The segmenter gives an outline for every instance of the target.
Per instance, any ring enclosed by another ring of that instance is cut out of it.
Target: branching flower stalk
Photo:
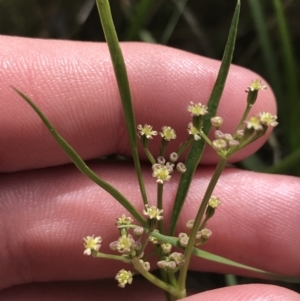
[[[175,130],[169,126],[163,126],[160,132],[154,130],[152,126],[148,124],[136,126],[125,64],[115,31],[109,7],[108,0],[96,0],[119,88],[124,111],[125,119],[144,208],[142,213],[124,196],[115,188],[94,173],[76,152],[55,129],[38,107],[23,93],[15,89],[18,94],[34,109],[56,140],[81,172],[113,196],[125,209],[131,216],[124,214],[116,219],[115,225],[118,235],[109,245],[110,249],[118,254],[107,254],[100,251],[103,242],[100,236],[88,236],[84,238],[84,255],[103,259],[116,260],[131,265],[131,270],[121,269],[115,277],[119,287],[123,288],[132,283],[134,275],[138,273],[142,275],[149,281],[166,292],[167,301],[179,300],[187,295],[185,285],[190,261],[192,255],[270,275],[269,273],[237,263],[204,251],[200,249],[203,244],[207,242],[212,233],[207,226],[220,203],[219,197],[213,195],[214,189],[230,157],[235,153],[265,134],[268,128],[277,125],[277,117],[267,112],[262,112],[255,116],[248,118],[249,113],[257,98],[259,91],[267,89],[260,80],[254,80],[247,88],[247,103],[245,111],[234,133],[222,133],[221,128],[224,121],[221,116],[215,116],[228,72],[234,47],[240,4],[238,0],[223,59],[213,91],[207,105],[192,102],[187,106],[187,110],[191,115],[191,120],[187,126],[187,137],[185,142],[181,143],[177,149],[166,156],[169,142],[177,138]],[[187,231],[179,233],[177,237],[165,234],[164,224],[163,193],[166,185],[171,179],[174,172],[182,174],[177,195],[174,201],[174,209],[172,213],[171,228],[175,227],[190,184],[189,177],[193,175],[201,157],[205,144],[212,148],[220,158],[212,177],[203,197],[196,216],[186,224]],[[148,201],[139,161],[136,137],[140,138],[143,148],[152,168],[152,175],[157,184],[157,199],[155,205]],[[161,144],[158,150],[159,156],[155,157],[148,148],[149,144],[156,136],[161,137]],[[152,274],[150,264],[147,259],[156,255],[156,264],[162,273],[160,278]],[[213,141],[208,133],[211,126],[215,128]],[[186,162],[181,161],[181,155],[189,150]],[[154,245],[155,251],[147,254],[149,245]],[[131,215],[137,220],[136,224]]]
[[[207,143],[220,157],[219,161],[203,197],[195,219],[188,222],[187,227],[191,231],[187,233],[179,233],[178,238],[171,237],[170,241],[165,235],[163,222],[163,190],[165,182],[171,181],[171,174],[176,171],[182,173],[186,172],[185,164],[178,162],[179,157],[176,152],[171,153],[169,162],[160,155],[154,163],[152,159],[148,159],[152,165],[152,175],[157,181],[157,206],[146,204],[143,213],[148,219],[146,228],[135,226],[132,218],[123,214],[116,222],[120,235],[117,241],[110,243],[111,249],[120,252],[121,256],[106,255],[99,253],[101,237],[88,236],[85,240],[85,249],[84,254],[102,258],[122,260],[124,257],[124,262],[132,264],[135,271],[120,270],[116,277],[121,288],[127,284],[131,284],[134,273],[138,272],[151,282],[164,290],[168,293],[168,300],[177,300],[186,296],[185,285],[191,256],[195,253],[195,249],[206,243],[212,233],[206,226],[220,204],[219,198],[212,195],[215,187],[230,157],[246,145],[264,134],[269,126],[277,126],[276,116],[266,113],[261,113],[257,116],[251,117],[248,122],[244,120],[249,117],[244,114],[241,120],[242,127],[238,126],[234,134],[222,133],[220,129],[223,122],[223,118],[216,116],[211,118],[211,122],[215,129],[215,140],[211,141],[202,130],[202,122],[204,115],[209,113],[203,104],[191,104],[188,109],[192,116],[192,126],[189,122],[187,142],[191,137],[195,140],[204,139]],[[149,262],[145,261],[144,252],[149,241],[156,245],[157,266],[161,269],[162,280],[151,274]],[[142,144],[148,146],[153,137],[157,135],[150,125],[138,126]],[[253,94],[263,89],[259,87],[248,91],[248,98]],[[167,128],[176,137],[175,130],[169,127],[163,127],[162,131]],[[173,251],[173,247],[179,248],[185,252]],[[163,139],[168,139],[163,131],[160,134]],[[255,123],[251,122],[252,118],[259,119]],[[256,87],[257,81],[253,81],[251,85]],[[164,235],[158,237],[158,232]],[[192,133],[191,127],[196,128]],[[133,228],[133,235],[129,232]],[[248,129],[248,134],[243,133]],[[179,277],[174,273],[179,272]],[[143,233],[147,234],[143,239]]]

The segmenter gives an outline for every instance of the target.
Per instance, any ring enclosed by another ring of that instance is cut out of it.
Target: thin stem
[[[206,143],[212,147],[212,142],[211,141],[206,134],[202,131],[200,131],[200,136],[204,139]]]
[[[190,135],[184,144],[180,146],[178,150],[177,151],[178,157],[180,157],[191,144],[194,141],[194,137]]]
[[[139,249],[139,254],[142,254],[144,251],[146,247],[151,236],[151,232],[149,231],[147,234],[147,235],[140,250]]]
[[[144,266],[141,263],[138,258],[134,258],[133,257],[132,262],[136,270],[142,275],[149,281],[158,287],[169,293],[179,299],[183,298],[187,295],[186,294],[185,290],[181,291],[175,288],[171,285],[161,280],[152,274],[145,270]]]
[[[147,157],[152,165],[156,163],[156,161],[151,153],[148,148],[145,147],[143,148]]]
[[[123,256],[114,255],[110,254],[100,253],[102,252],[96,252],[98,253],[91,255],[95,258],[102,258],[114,260],[121,261],[125,263],[129,263],[132,261],[129,259],[127,259]]]
[[[196,216],[193,227],[190,234],[189,241],[184,253],[185,259],[185,263],[180,272],[178,283],[179,285],[179,289],[184,289],[186,281],[187,273],[193,249],[194,244],[199,227],[207,206],[209,200],[216,185],[221,174],[227,163],[227,159],[221,158],[218,163],[206,191]]]
[[[162,138],[160,150],[160,156],[164,157],[165,155],[165,151],[167,144],[168,146],[169,141],[168,141],[163,138]]]
[[[252,107],[252,105],[247,104],[247,106],[241,119],[238,125],[233,138],[236,139],[236,134],[237,136],[236,132],[241,129],[242,129],[244,122],[246,119]]]
[[[163,209],[163,189],[164,185],[159,183],[157,185],[157,208],[159,209]],[[163,220],[159,220],[158,222],[159,232],[163,234],[164,234],[164,227]]]

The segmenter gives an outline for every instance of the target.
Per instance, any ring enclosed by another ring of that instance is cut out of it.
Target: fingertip
[[[227,287],[208,291],[183,299],[189,301],[204,301],[208,300],[229,301],[256,301],[260,300],[269,301],[300,301],[300,296],[295,292],[290,290],[283,287],[271,285],[261,284],[249,284],[245,285],[231,286]]]

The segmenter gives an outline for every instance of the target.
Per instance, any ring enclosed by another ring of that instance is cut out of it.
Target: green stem
[[[160,156],[164,157],[165,155],[165,151],[167,144],[168,146],[169,141],[168,141],[163,138],[162,137],[160,151]]]
[[[145,147],[143,148],[146,155],[152,165],[153,165],[157,162],[156,161],[151,153],[147,147]]]
[[[221,174],[227,163],[227,160],[221,158],[218,163],[206,191],[196,216],[193,227],[190,234],[189,241],[184,253],[185,259],[185,263],[180,272],[178,283],[179,285],[179,289],[182,290],[185,288],[186,279],[190,261],[196,237],[199,227],[207,206],[209,200],[218,181]]]
[[[157,185],[157,208],[159,209],[163,209],[163,189],[164,185],[159,183]],[[159,231],[160,233],[164,234],[164,227],[163,220],[159,220],[161,221],[158,221]]]
[[[114,260],[121,261],[125,263],[131,263],[131,260],[126,258],[122,256],[115,255],[102,253],[100,252],[96,252],[98,253],[91,255],[95,258],[102,258]]]
[[[200,131],[200,136],[204,139],[206,143],[212,147],[212,142],[211,141],[206,134],[202,131]]]
[[[145,270],[145,269],[141,263],[138,258],[133,258],[132,261],[133,264],[135,269],[150,282],[179,299],[181,299],[185,297],[186,295],[186,291],[184,290],[180,291],[169,284],[161,280],[152,274]]]
[[[236,133],[238,130],[242,129],[244,122],[246,119],[252,107],[252,105],[247,104],[247,106],[241,119],[240,120],[239,124],[238,125],[234,134],[234,137],[232,138],[236,139],[237,134]]]
[[[180,146],[178,150],[177,151],[178,157],[180,157],[191,144],[194,140],[194,137],[191,135],[190,135],[184,144]]]
[[[133,159],[137,175],[140,189],[144,205],[148,204],[148,202],[144,183],[138,154],[136,134],[136,124],[128,78],[125,64],[122,52],[119,43],[112,18],[109,4],[109,0],[96,0],[96,2],[102,25],[102,26],[109,50],[115,73],[121,98],[126,122],[127,132],[128,132]]]

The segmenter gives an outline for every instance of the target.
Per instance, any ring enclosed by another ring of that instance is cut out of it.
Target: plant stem
[[[158,183],[157,186],[157,208],[159,209],[163,209],[163,184]],[[164,227],[163,220],[160,220],[159,222],[158,220],[159,232],[162,234],[164,234]]]
[[[232,138],[236,139],[237,134],[235,133],[243,127],[244,122],[246,119],[252,107],[252,105],[247,104],[247,106],[241,119],[240,120],[240,121],[234,134],[234,137]]]
[[[161,280],[152,274],[145,270],[145,269],[141,263],[138,258],[133,258],[132,261],[133,264],[135,269],[149,281],[158,287],[169,293],[178,299],[184,298],[186,295],[185,290],[181,291],[175,288],[171,285]]]
[[[146,155],[152,165],[153,165],[157,162],[156,161],[151,153],[147,147],[145,147],[143,148]]]
[[[195,241],[196,235],[198,231],[199,227],[207,206],[208,202],[217,183],[221,174],[227,163],[227,159],[221,158],[218,163],[216,167],[215,171],[210,181],[198,211],[195,219],[193,227],[190,234],[189,241],[184,253],[185,259],[185,263],[180,272],[178,283],[180,291],[181,289],[182,291],[185,287],[186,280],[189,264],[193,250],[193,248]]]

